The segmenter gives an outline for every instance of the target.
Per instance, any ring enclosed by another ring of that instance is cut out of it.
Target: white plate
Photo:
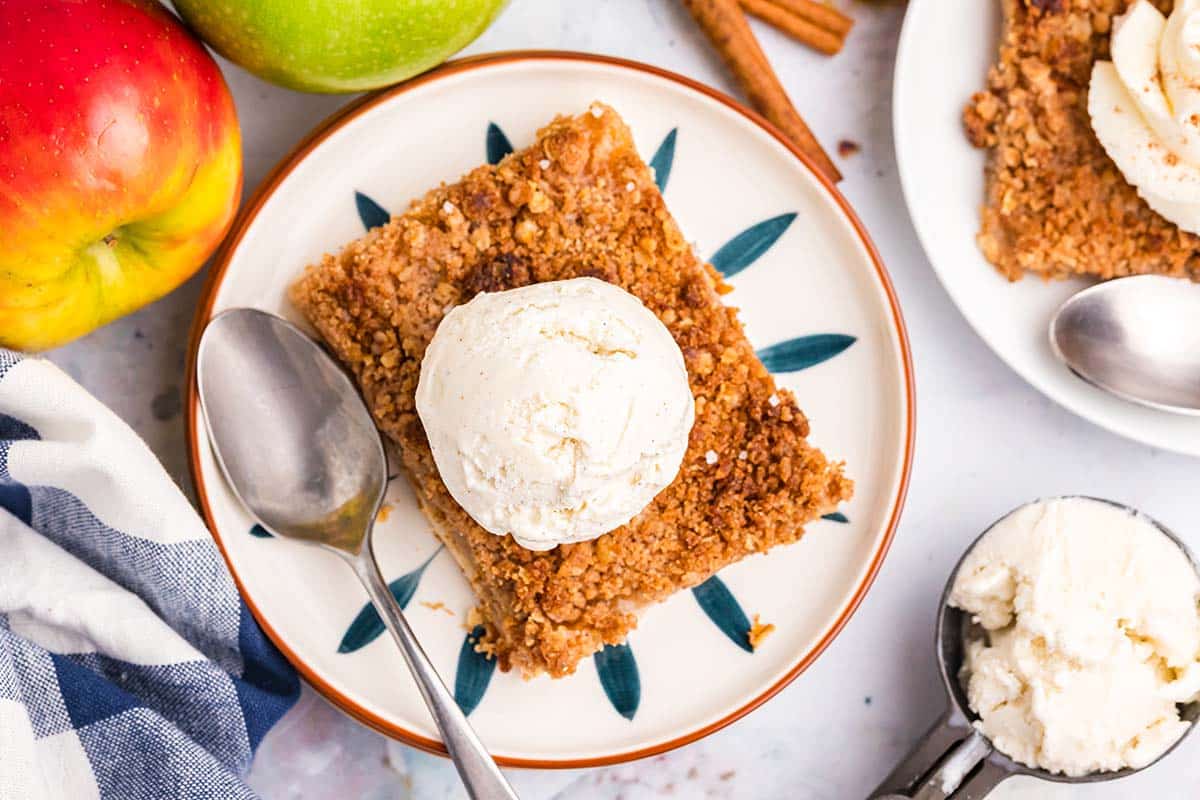
[[[1003,360],[1028,382],[1067,409],[1100,426],[1149,445],[1200,456],[1200,429],[1194,419],[1142,407],[1113,397],[1073,376],[1052,354],[1047,331],[1052,314],[1065,299],[1089,283],[1082,280],[1047,283],[1034,276],[1010,284],[984,258],[974,242],[984,195],[984,151],[972,147],[965,138],[960,115],[972,94],[984,88],[987,69],[995,60],[1001,23],[1000,0],[911,0],[901,36],[894,79],[894,129],[899,172],[907,204],[920,240],[943,285],[973,328]]]
[[[640,690],[608,696],[590,659],[569,679],[528,681],[496,671],[470,718],[484,741],[504,762],[532,766],[582,766],[625,760],[675,747],[726,725],[773,694],[820,654],[861,600],[890,542],[906,485],[912,442],[911,374],[902,322],[884,270],[845,202],[770,132],[731,101],[652,68],[593,57],[545,54],[510,54],[455,64],[358,104],[323,126],[274,173],[245,211],[214,269],[196,326],[231,306],[256,306],[296,319],[284,292],[304,266],[363,233],[357,191],[390,211],[485,160],[487,144],[502,145],[501,129],[517,148],[531,141],[537,129],[559,113],[584,111],[594,98],[611,103],[631,125],[641,152],[648,157],[676,130],[671,168],[659,157],[659,178],[670,172],[664,195],[683,228],[706,256],[753,224],[785,214],[797,215],[776,242],[731,283],[751,340],[760,347],[815,333],[854,336],[851,346],[810,369],[779,375],[812,419],[814,442],[845,461],[858,489],[843,511],[850,522],[817,521],[801,543],[731,566],[719,576],[742,610],[778,626],[756,652],[746,652],[712,622],[689,590],[647,611],[627,646],[610,654],[617,667],[635,665]],[[436,732],[396,649],[385,636],[347,654],[338,647],[366,597],[340,561],[312,548],[250,534],[251,521],[220,478],[206,438],[197,437],[195,393],[187,403],[194,475],[206,516],[258,621],[310,682],[349,713],[404,741],[436,750]],[[472,595],[448,554],[434,556],[407,608],[410,620],[442,675],[454,689],[458,672],[479,677],[463,638]],[[404,480],[397,480],[388,491],[393,512],[376,534],[388,579],[411,572],[439,549]]]

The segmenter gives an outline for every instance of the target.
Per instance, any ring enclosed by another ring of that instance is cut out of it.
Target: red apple
[[[232,99],[215,61],[171,13],[152,0],[0,0],[0,345],[33,351],[61,344],[163,296],[195,272],[221,241],[236,211],[242,178],[240,132]]]

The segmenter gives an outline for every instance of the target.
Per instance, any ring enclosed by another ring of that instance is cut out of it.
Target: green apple
[[[282,0],[172,0],[176,9],[201,37],[220,54],[265,79],[290,88],[319,92],[355,92],[392,84],[437,65],[475,39],[495,18],[507,0]]]

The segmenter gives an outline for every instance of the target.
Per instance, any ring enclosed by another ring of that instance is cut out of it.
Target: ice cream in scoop
[[[486,530],[499,535],[511,534],[525,548],[540,550],[600,536],[632,520],[675,478],[686,450],[695,407],[681,350],[662,322],[634,296],[609,283],[588,277],[480,294],[443,318],[423,358],[415,402],[442,480],[457,503]]]
[[[1186,554],[1149,520],[1111,504],[1085,498],[1059,498],[1022,507],[995,525],[966,556],[951,591],[950,603],[970,613],[987,633],[986,639],[969,642],[965,659],[969,705],[981,716],[976,725],[1000,750],[1021,763],[1072,776],[1148,765],[1174,744],[1192,724],[1181,717],[1177,704],[1193,701],[1200,692],[1200,579]]]

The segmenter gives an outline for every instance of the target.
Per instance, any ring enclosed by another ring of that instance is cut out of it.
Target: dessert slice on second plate
[[[423,510],[480,597],[479,615],[488,632],[481,646],[497,658],[501,668],[560,676],[573,672],[578,662],[607,644],[620,643],[636,624],[638,609],[702,582],[730,562],[800,539],[805,523],[832,510],[852,493],[842,468],[807,443],[809,424],[790,393],[777,387],[745,336],[735,311],[720,300],[730,287],[694,254],[667,209],[621,118],[599,103],[580,116],[559,118],[542,130],[532,146],[427,194],[401,215],[308,269],[293,288],[291,297],[357,379],[378,425],[397,444]],[[578,277],[593,277],[616,284],[641,300],[666,326],[682,350],[695,403],[695,421],[678,476],[629,524],[594,539],[536,552],[483,529],[454,502],[439,475],[414,400],[423,354],[446,311],[480,293]]]
[[[1200,237],[1184,231],[1151,209],[1106,153],[1092,128],[1088,107],[1089,85],[1095,62],[1109,59],[1114,17],[1130,8],[1129,0],[1050,2],[1043,0],[1002,0],[1004,20],[997,64],[989,70],[986,89],[975,95],[964,111],[965,132],[973,145],[989,150],[986,172],[987,185],[978,240],[982,252],[1008,280],[1018,280],[1028,271],[1051,279],[1079,274],[1106,279],[1134,274],[1158,273],[1200,280]],[[1172,3],[1155,2],[1166,10]]]

